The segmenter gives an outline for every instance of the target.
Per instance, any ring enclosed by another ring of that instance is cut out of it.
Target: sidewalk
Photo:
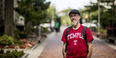
[[[95,39],[101,41],[108,46],[115,50],[116,50],[116,45],[109,42],[109,40],[105,39],[103,39],[103,40],[95,36],[94,37]]]
[[[39,55],[45,50],[46,46],[48,43],[50,39],[53,39],[51,37],[55,36],[54,35],[54,33],[50,33],[52,34],[48,34],[47,37],[48,38],[45,38],[42,40],[41,41],[38,45],[37,43],[36,46],[34,48],[25,50],[23,51],[28,54],[30,55],[25,58],[38,58]]]
[[[30,54],[29,55],[27,58],[63,58],[62,55],[62,46],[63,42],[62,44],[61,39],[62,33],[57,34],[54,32],[50,34],[49,33],[46,39],[44,40],[38,45],[37,46],[35,49],[24,51]],[[106,42],[105,41],[98,38],[94,36],[93,47],[93,51],[92,58],[116,58],[116,54],[115,56],[116,52],[116,46],[114,46]],[[62,27],[61,30],[62,28],[61,32],[63,32],[64,29]]]
[[[116,47],[114,47],[112,48],[110,44],[105,42],[105,41],[102,40],[94,36],[93,49],[93,53],[92,58],[116,58],[116,57],[115,53],[116,55],[116,50],[113,48],[116,48]]]
[[[63,58],[62,55],[62,43],[60,39],[61,39],[61,33],[60,33],[56,35],[55,33],[52,33],[50,38],[47,39],[47,44],[45,48],[38,58]]]
[[[36,45],[34,48],[28,50],[28,49],[23,51],[26,53],[29,54],[26,58],[38,58],[38,57],[41,53],[45,47],[46,43],[44,42],[46,42],[46,38],[44,39],[43,39],[41,43],[37,44]]]

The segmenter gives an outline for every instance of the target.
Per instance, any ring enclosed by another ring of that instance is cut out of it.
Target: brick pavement
[[[48,38],[46,44],[47,42],[47,44],[43,51],[40,55],[40,56],[37,57],[39,58],[62,58],[62,49],[61,51],[62,47],[61,36],[62,34],[61,33],[57,35],[54,33],[53,32],[51,36],[50,34],[50,38]],[[116,58],[116,50],[111,48],[110,46],[106,44],[101,40],[95,37],[93,38],[95,38],[93,42],[93,51],[92,58]]]
[[[116,50],[113,49],[107,45],[102,41],[95,38],[94,42],[93,43],[93,53],[92,58],[116,58]]]
[[[50,36],[52,37],[48,39],[50,40],[48,40],[46,46],[43,51],[38,58],[62,58],[62,53],[61,55],[62,51],[62,47],[60,46],[62,46],[62,42],[60,40],[60,36],[61,38],[60,34],[57,34],[56,36],[55,32],[53,36]]]

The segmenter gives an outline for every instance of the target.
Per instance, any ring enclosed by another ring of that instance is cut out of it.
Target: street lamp
[[[98,0],[98,35],[100,35],[100,0]]]

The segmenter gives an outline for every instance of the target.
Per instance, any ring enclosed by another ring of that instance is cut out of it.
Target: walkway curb
[[[20,58],[27,58],[28,55],[29,57],[29,53],[25,54]]]

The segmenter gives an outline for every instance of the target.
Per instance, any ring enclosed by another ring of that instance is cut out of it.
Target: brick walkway
[[[56,35],[55,33],[53,34],[52,34],[51,38],[48,39],[47,44],[43,51],[38,58],[62,58],[62,51],[61,53],[62,46],[62,42],[60,40],[61,35],[59,34],[60,35]],[[116,54],[115,56],[116,53],[116,50],[113,49],[109,47],[103,42],[101,40],[95,39],[93,43],[93,53],[92,58],[116,58]]]
[[[92,58],[116,58],[116,50],[113,49],[107,45],[102,41],[97,39],[95,39],[93,43],[93,53]]]
[[[63,34],[60,33],[56,35],[55,33],[52,33],[47,40],[46,44],[47,42],[47,44],[40,55],[40,56],[37,57],[39,58],[63,58],[62,55],[62,48],[61,35]],[[113,49],[106,44],[101,40],[95,37],[93,38],[95,38],[93,42],[93,51],[92,58],[116,58],[116,50]]]
[[[62,41],[61,43],[60,38],[61,36],[59,34],[57,35],[54,33],[53,37],[52,35],[51,38],[50,37],[48,41],[47,39],[47,44],[43,51],[38,58],[62,58]]]

